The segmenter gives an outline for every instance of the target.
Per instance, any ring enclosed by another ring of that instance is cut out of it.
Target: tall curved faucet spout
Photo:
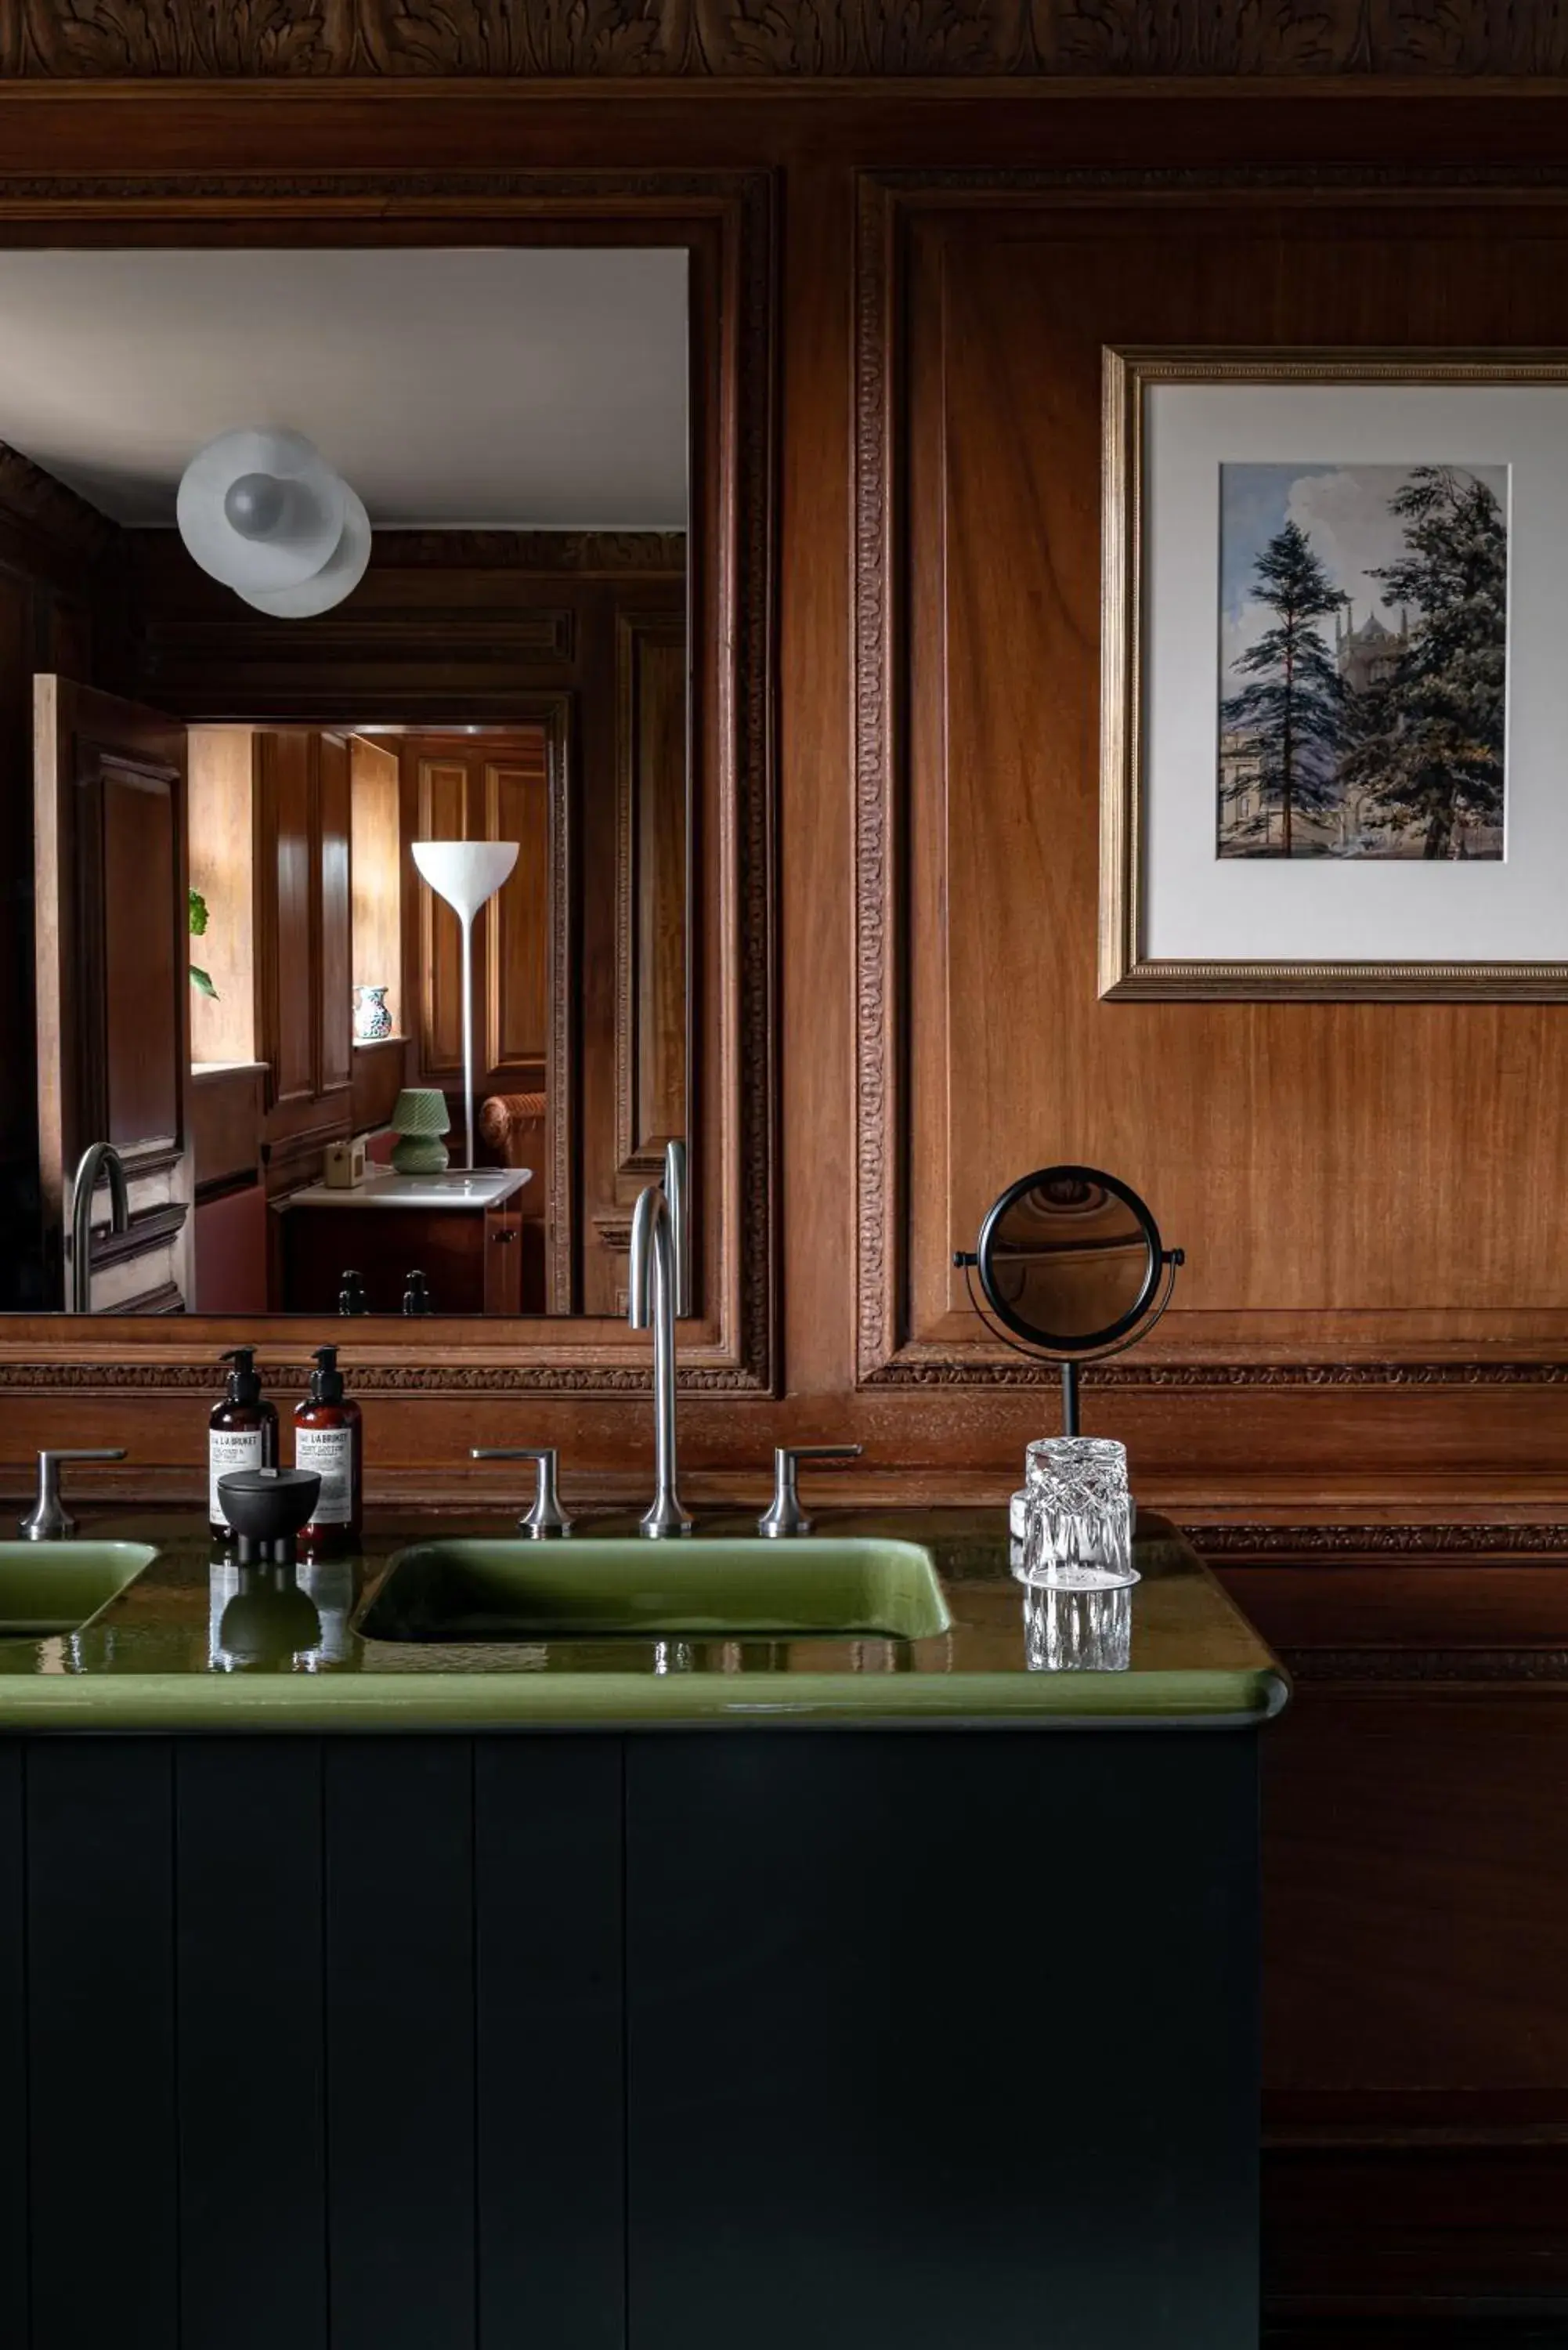
[[[89,1144],[78,1162],[72,1189],[71,1208],[71,1254],[67,1275],[67,1311],[85,1314],[91,1313],[91,1215],[93,1196],[101,1177],[107,1172],[109,1186],[111,1231],[121,1233],[128,1230],[130,1220],[129,1193],[125,1168],[117,1149],[106,1140]]]
[[[652,1328],[654,1344],[653,1382],[655,1409],[656,1494],[639,1528],[643,1536],[657,1539],[691,1534],[692,1523],[679,1497],[675,1373],[675,1320],[680,1284],[676,1251],[682,1223],[681,1202],[671,1203],[659,1184],[649,1184],[639,1196],[631,1223],[628,1320],[634,1329]]]

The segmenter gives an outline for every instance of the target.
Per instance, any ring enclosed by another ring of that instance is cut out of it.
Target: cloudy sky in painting
[[[1403,527],[1388,511],[1388,501],[1412,470],[1411,465],[1245,463],[1220,467],[1220,657],[1222,693],[1234,693],[1247,680],[1234,669],[1237,659],[1273,619],[1252,597],[1253,566],[1266,544],[1291,519],[1300,526],[1335,582],[1351,598],[1352,617],[1358,627],[1375,608],[1385,625],[1397,629],[1399,615],[1383,602],[1383,584],[1370,575],[1397,557],[1403,549]],[[1455,467],[1486,483],[1508,512],[1508,467],[1480,464]],[[1323,623],[1322,634],[1333,642],[1333,619]]]

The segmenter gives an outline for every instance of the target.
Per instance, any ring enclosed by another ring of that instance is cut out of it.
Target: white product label
[[[332,1429],[298,1428],[296,1432],[296,1466],[299,1471],[317,1474],[321,1480],[321,1492],[311,1523],[348,1524],[352,1514],[352,1461],[353,1431],[350,1428]]]
[[[245,1430],[210,1430],[209,1453],[210,1482],[210,1524],[231,1524],[221,1503],[218,1488],[220,1478],[230,1473],[261,1469],[265,1464],[265,1430],[259,1428]]]

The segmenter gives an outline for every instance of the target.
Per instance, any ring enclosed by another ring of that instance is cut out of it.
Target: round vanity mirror
[[[975,1258],[981,1284],[995,1315],[1023,1342],[1057,1355],[1095,1351],[1128,1334],[1147,1311],[1158,1286],[1163,1260],[1159,1233],[1148,1207],[1128,1186],[1097,1170],[1059,1165],[1032,1173],[1012,1185],[992,1205],[981,1229]]]
[[[1064,1434],[1077,1434],[1077,1372],[1079,1361],[1120,1351],[1152,1326],[1165,1311],[1183,1252],[1165,1249],[1150,1209],[1131,1187],[1100,1170],[1065,1163],[1035,1170],[1007,1187],[984,1218],[975,1252],[956,1252],[953,1263],[978,1274],[983,1299],[971,1298],[999,1336],[1020,1351],[1039,1351],[1062,1362]]]

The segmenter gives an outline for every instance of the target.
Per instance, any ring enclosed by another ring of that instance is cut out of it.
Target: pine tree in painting
[[[1415,614],[1407,650],[1345,756],[1345,781],[1364,791],[1382,824],[1419,833],[1425,858],[1463,858],[1477,829],[1494,837],[1503,815],[1508,534],[1502,508],[1490,487],[1459,468],[1417,466],[1389,504],[1404,524],[1406,553],[1378,573],[1386,603]]]
[[[1253,566],[1253,593],[1274,616],[1272,623],[1234,664],[1251,681],[1221,704],[1223,725],[1246,750],[1235,774],[1221,783],[1221,837],[1227,852],[1289,857],[1295,853],[1295,819],[1302,814],[1323,814],[1338,799],[1337,760],[1346,690],[1320,625],[1345,602],[1300,527],[1291,520],[1269,541]]]

